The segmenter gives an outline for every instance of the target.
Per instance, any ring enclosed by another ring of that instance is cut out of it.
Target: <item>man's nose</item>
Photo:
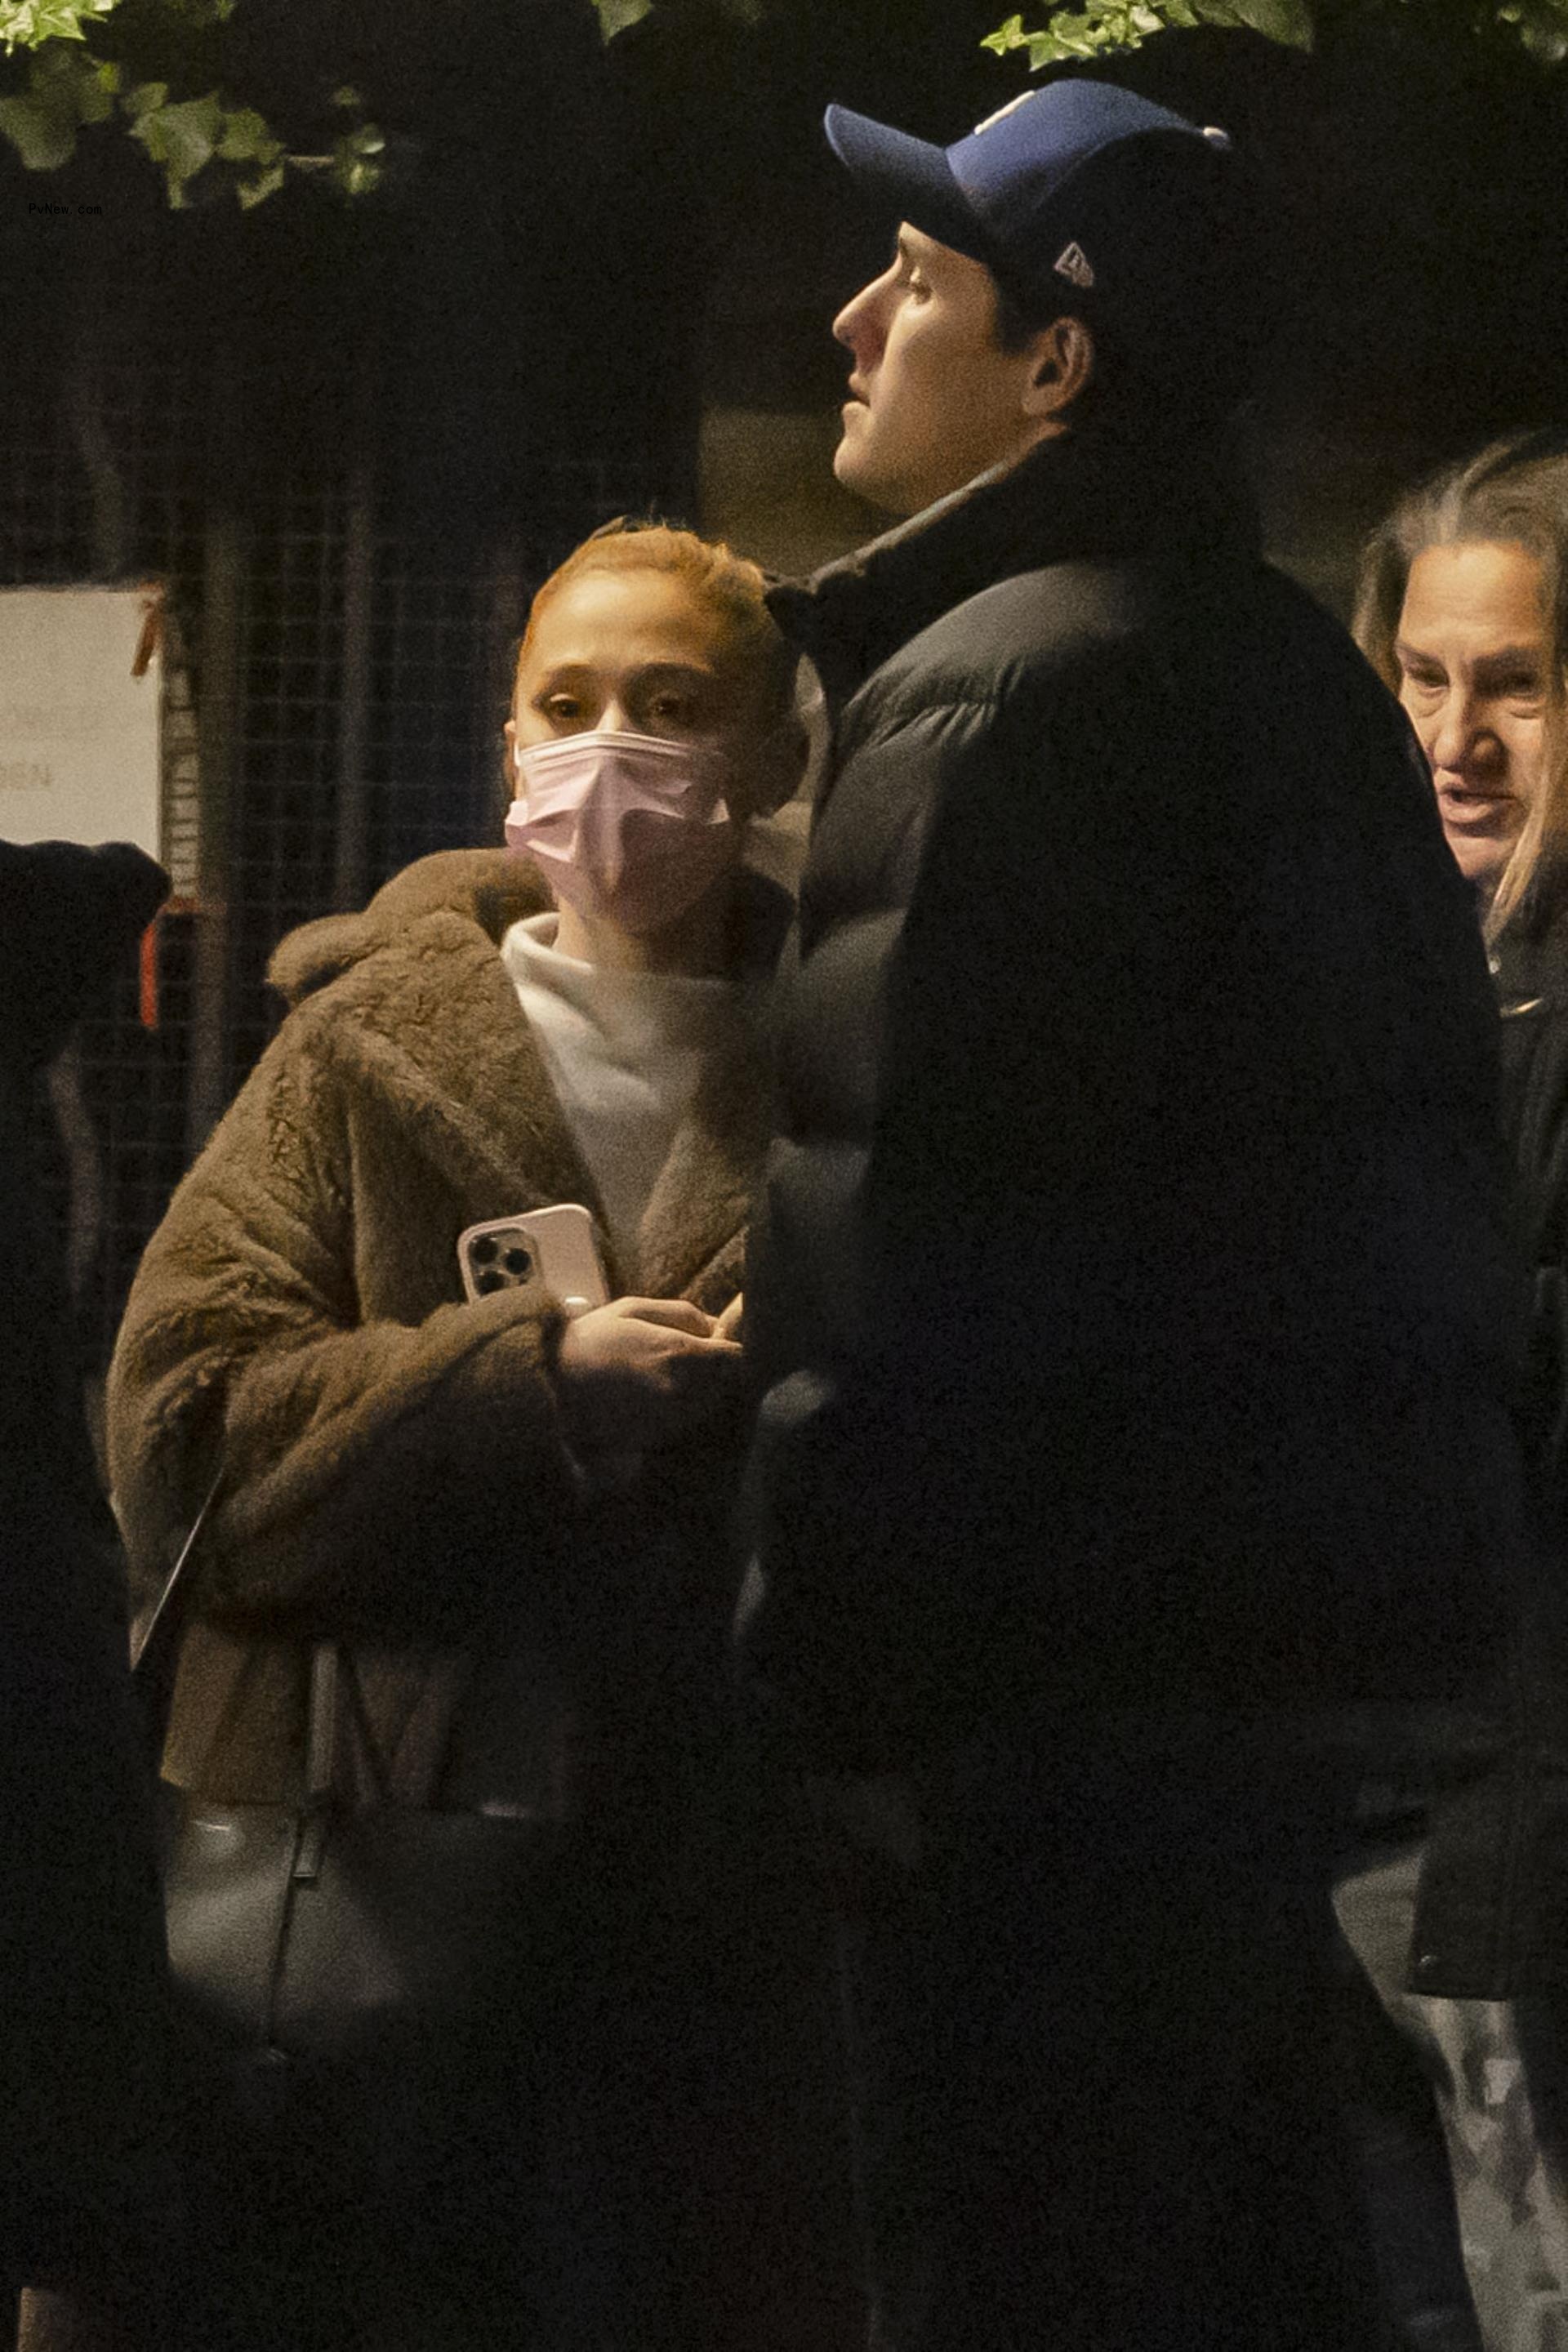
[[[874,358],[883,339],[879,318],[879,300],[888,282],[887,274],[866,286],[847,304],[833,321],[832,331],[836,339],[851,352],[858,366]]]
[[[604,701],[598,715],[596,724],[599,731],[637,731],[623,700],[618,694],[613,693]]]

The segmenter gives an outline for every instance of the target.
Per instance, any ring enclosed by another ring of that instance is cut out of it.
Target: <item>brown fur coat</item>
[[[133,1286],[110,1381],[109,1432],[113,1489],[142,1598],[157,1584],[220,1464],[223,1489],[204,1544],[164,1769],[216,1799],[264,1801],[297,1788],[304,1730],[305,1635],[351,1641],[358,1703],[340,1765],[352,1782],[416,1800],[533,1801],[543,1776],[563,1805],[563,1756],[592,1781],[595,1749],[620,1770],[638,1743],[668,1744],[705,1677],[716,1679],[731,1581],[724,1538],[739,1430],[651,1457],[636,1494],[591,1506],[580,1501],[558,1432],[551,1375],[560,1309],[536,1284],[464,1304],[455,1245],[466,1224],[563,1200],[599,1207],[497,949],[508,924],[548,904],[532,869],[488,850],[431,856],[389,883],[363,914],[308,924],[279,948],[270,976],[295,1008],[171,1203]],[[673,1148],[642,1224],[637,1265],[611,1265],[612,1291],[687,1297],[717,1312],[741,1286],[744,1222],[765,1139],[765,1090],[756,1060],[712,1068]],[[750,877],[737,924],[736,968],[771,962],[788,911],[775,887]]]

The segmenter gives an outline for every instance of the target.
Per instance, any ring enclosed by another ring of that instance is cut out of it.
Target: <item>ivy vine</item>
[[[1141,47],[1145,40],[1164,31],[1204,24],[1249,29],[1277,42],[1305,50],[1313,47],[1316,27],[1311,0],[1086,0],[1080,8],[1057,8],[1042,27],[1026,28],[1022,13],[1013,15],[981,44],[1002,57],[1026,49],[1031,69]],[[1568,57],[1568,0],[1394,0],[1394,4],[1427,17],[1440,35],[1478,37],[1501,26],[1542,66],[1555,66]]]
[[[132,79],[120,58],[103,55],[93,37],[121,0],[0,0],[0,49],[29,53],[23,85],[0,98],[0,132],[27,171],[44,173],[60,169],[75,158],[81,134],[115,120],[161,175],[172,208],[230,194],[247,210],[276,193],[291,174],[324,174],[344,195],[370,194],[383,177],[385,140],[355,89],[341,87],[330,101],[340,128],[323,155],[292,153],[258,110],[232,100],[220,89],[178,93],[166,79]],[[163,16],[172,33],[216,26],[230,18],[240,0],[161,0]]]
[[[0,98],[0,134],[29,172],[58,171],[76,156],[82,135],[116,123],[160,174],[172,207],[230,194],[244,208],[264,202],[292,176],[319,175],[352,198],[370,194],[384,175],[386,142],[356,90],[345,86],[332,95],[333,134],[321,153],[298,154],[261,113],[218,87],[180,86],[180,37],[222,26],[246,0],[139,0],[141,69],[133,75],[115,41],[120,0],[0,0],[0,61],[22,54],[26,68]],[[1313,47],[1317,0],[1085,0],[1051,10],[1042,24],[1027,25],[1020,9],[985,37],[983,46],[1003,58],[1025,51],[1031,69],[1131,50],[1165,31],[1204,25],[1242,27],[1298,49]],[[1405,9],[1447,37],[1504,31],[1544,67],[1568,59],[1568,0],[1359,0],[1367,8]],[[651,16],[658,0],[592,0],[603,40],[608,44]],[[716,20],[752,26],[763,19],[771,0],[686,0]],[[171,63],[165,79],[158,47],[148,76],[145,32],[148,22],[167,31]]]

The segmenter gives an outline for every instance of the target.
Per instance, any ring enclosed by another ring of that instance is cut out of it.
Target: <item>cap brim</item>
[[[834,104],[826,110],[825,129],[829,146],[859,186],[886,205],[892,219],[905,221],[934,239],[989,266],[990,257],[983,227],[960,188],[942,148]]]

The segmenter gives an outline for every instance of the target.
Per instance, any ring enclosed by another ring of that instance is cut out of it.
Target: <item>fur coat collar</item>
[[[499,1203],[482,1213],[496,1216],[570,1199],[590,1207],[599,1223],[613,1288],[662,1297],[686,1294],[744,1223],[767,1135],[766,1090],[755,1075],[760,1041],[752,1027],[704,1078],[647,1208],[635,1266],[616,1264],[599,1194],[564,1122],[541,1051],[498,953],[512,923],[548,910],[552,899],[536,868],[501,850],[438,852],[394,877],[360,914],[324,917],[290,933],[270,960],[268,982],[296,1009],[314,1000],[337,1034],[336,1051],[361,1063],[365,1078],[419,1116],[426,1150],[442,1158],[461,1190]],[[791,911],[785,893],[761,875],[746,872],[738,898],[730,967],[742,982],[764,984],[775,964]]]

